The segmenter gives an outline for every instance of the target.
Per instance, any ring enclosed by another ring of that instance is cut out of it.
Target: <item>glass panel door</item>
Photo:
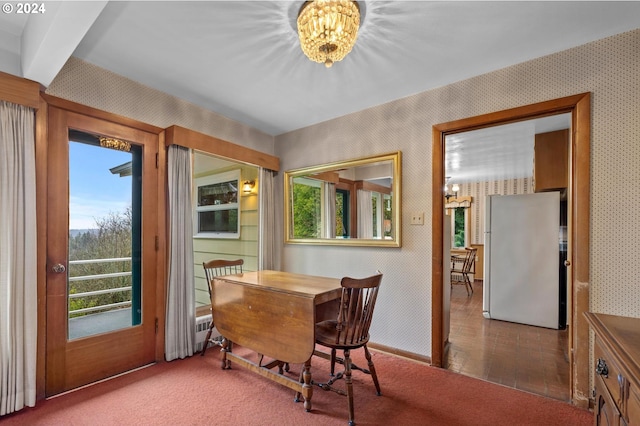
[[[156,361],[158,318],[157,288],[163,267],[159,249],[159,230],[163,225],[164,203],[158,200],[162,192],[157,163],[159,144],[159,135],[122,124],[52,107],[49,112],[47,155],[47,263],[46,286],[46,396],[52,396]],[[112,137],[101,140],[102,134]]]
[[[89,134],[72,130],[69,136],[69,204],[68,307],[68,335],[70,340],[138,325],[141,320],[140,289],[140,176],[141,147],[125,143],[121,145],[110,144],[121,149],[102,147],[99,138]],[[103,145],[110,146],[103,137]]]

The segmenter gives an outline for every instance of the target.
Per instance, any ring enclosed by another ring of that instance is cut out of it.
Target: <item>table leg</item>
[[[231,368],[231,364],[230,360],[227,359],[227,353],[232,351],[232,342],[227,339],[223,337],[221,346],[222,346],[221,352],[222,352],[221,368],[224,369],[229,369]]]
[[[304,383],[302,385],[302,393],[304,397],[304,407],[307,412],[311,411],[311,400],[313,392],[312,382],[311,377],[311,358],[305,362],[304,367],[303,373],[302,375]]]

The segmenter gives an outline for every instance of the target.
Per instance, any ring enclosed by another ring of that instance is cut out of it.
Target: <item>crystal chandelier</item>
[[[356,1],[346,0],[315,0],[305,2],[300,10],[297,21],[297,26],[301,47],[306,56],[311,60],[320,63],[324,63],[326,67],[331,67],[334,62],[342,60],[351,50],[356,41],[360,22],[360,10]]]
[[[99,139],[101,148],[102,147],[123,151],[130,152],[131,146],[130,142],[108,137],[100,137]]]

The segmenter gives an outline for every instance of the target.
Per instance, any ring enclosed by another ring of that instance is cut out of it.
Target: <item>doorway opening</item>
[[[433,154],[432,158],[433,176],[432,246],[433,250],[432,299],[432,364],[441,367],[445,366],[450,312],[445,303],[445,294],[451,290],[445,285],[444,275],[446,271],[445,261],[449,262],[449,255],[444,253],[444,192],[445,174],[449,175],[445,165],[446,137],[457,133],[564,113],[570,113],[572,133],[568,156],[569,172],[567,194],[568,217],[567,230],[567,242],[568,312],[572,313],[567,317],[568,329],[567,333],[569,365],[569,391],[571,403],[586,408],[589,402],[589,381],[588,377],[589,349],[588,325],[583,317],[589,302],[588,285],[589,199],[590,95],[587,93],[437,125],[433,127]]]

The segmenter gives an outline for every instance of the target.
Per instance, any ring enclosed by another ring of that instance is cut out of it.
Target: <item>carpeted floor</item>
[[[305,412],[302,403],[293,402],[294,391],[237,366],[230,370],[220,370],[220,353],[212,347],[204,357],[197,355],[187,359],[158,364],[38,403],[35,408],[28,408],[0,419],[1,426],[20,425],[292,425],[346,425],[348,417],[346,398],[314,387],[312,412]],[[357,425],[471,425],[512,426],[516,425],[573,426],[593,424],[593,414],[559,401],[523,392],[379,352],[372,352],[382,389],[382,396],[376,396],[371,377],[354,371],[355,418]],[[314,357],[312,367],[316,381],[328,378],[328,362]],[[360,351],[354,351],[354,360],[357,364],[366,365]],[[292,365],[289,375],[298,378],[300,365]],[[234,348],[239,353],[243,348]]]

